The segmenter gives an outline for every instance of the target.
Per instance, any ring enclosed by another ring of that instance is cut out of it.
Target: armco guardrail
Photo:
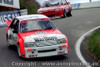
[[[72,9],[76,9],[85,8],[98,7],[100,7],[100,1],[98,1],[94,2],[84,3],[81,3],[71,4]]]
[[[1,12],[0,15],[0,27],[2,27],[6,26],[6,22],[9,21],[10,21],[14,18],[18,16],[25,15],[27,15],[27,10],[25,9],[23,10],[17,11],[5,12]]]

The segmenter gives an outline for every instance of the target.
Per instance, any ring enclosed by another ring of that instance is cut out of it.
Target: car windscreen
[[[21,31],[21,33],[34,31],[43,30],[50,30],[55,29],[55,28],[54,24],[50,21],[42,20],[24,20],[26,21],[22,21],[20,25]]]
[[[43,6],[43,7],[47,7],[60,5],[59,0],[51,0],[46,2],[45,2]]]

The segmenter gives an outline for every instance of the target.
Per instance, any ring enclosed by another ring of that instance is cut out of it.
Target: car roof
[[[21,21],[25,20],[34,19],[47,18],[49,18],[47,16],[39,14],[35,14],[31,15],[26,15],[15,17]]]

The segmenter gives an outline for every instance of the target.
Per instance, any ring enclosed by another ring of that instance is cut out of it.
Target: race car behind
[[[37,10],[37,14],[43,14],[51,18],[56,17],[61,17],[65,18],[67,15],[67,17],[72,16],[71,11],[71,7],[70,2],[68,2],[65,0],[46,0],[43,5],[42,7]]]

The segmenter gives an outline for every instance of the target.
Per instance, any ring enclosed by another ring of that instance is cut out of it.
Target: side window
[[[19,20],[18,19],[14,19],[12,22],[11,26],[10,26],[13,30],[14,33],[18,33],[19,24]]]
[[[17,20],[15,19],[14,19],[11,24],[10,27],[10,28],[14,28],[14,26]]]
[[[15,19],[13,19],[11,24],[10,27],[11,28],[13,28],[13,21],[14,23]]]
[[[17,19],[14,23],[14,31],[17,31],[18,33],[19,25],[19,21]]]

